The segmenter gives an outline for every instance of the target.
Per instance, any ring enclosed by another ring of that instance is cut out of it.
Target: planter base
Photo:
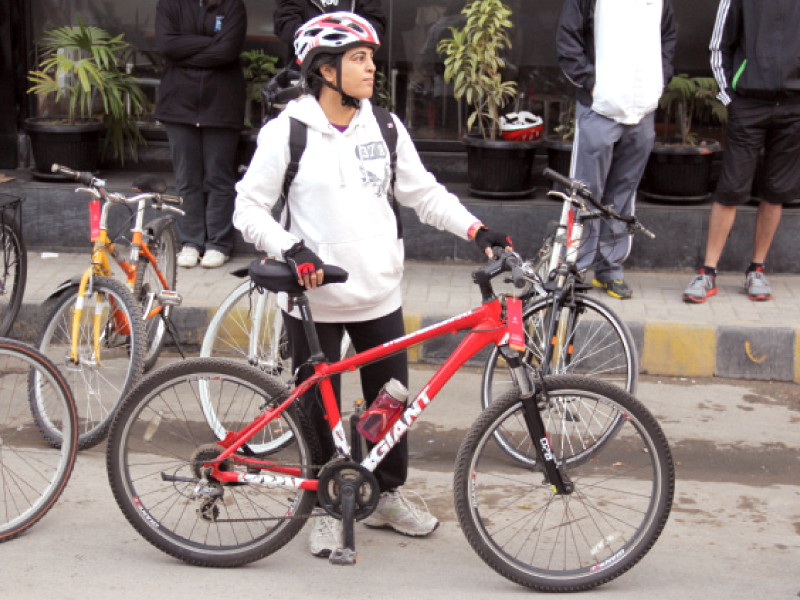
[[[504,191],[498,192],[475,189],[472,187],[468,187],[468,190],[471,195],[478,198],[503,199],[523,199],[531,197],[536,190],[536,186],[527,190],[508,192],[510,191]]]
[[[709,193],[697,196],[678,196],[657,194],[645,191],[640,189],[637,193],[648,200],[655,202],[672,203],[678,202],[693,203],[704,203],[709,201],[712,194]]]

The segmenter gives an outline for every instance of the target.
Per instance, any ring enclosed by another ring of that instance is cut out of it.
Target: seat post
[[[321,348],[315,325],[310,309],[308,299],[304,293],[299,293],[295,294],[289,294],[289,311],[295,305],[299,310],[310,352],[309,362],[316,364],[326,362],[326,358]]]

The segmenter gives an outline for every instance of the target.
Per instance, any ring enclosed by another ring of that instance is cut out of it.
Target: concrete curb
[[[728,378],[783,381],[800,383],[800,329],[784,327],[763,327],[652,322],[627,322],[639,352],[641,374],[687,377],[703,377],[716,376]],[[197,355],[215,308],[191,307],[179,307],[174,314],[174,322],[179,334],[179,341],[186,355]],[[463,337],[459,335],[441,337],[408,350],[411,363],[440,364],[451,354]],[[35,344],[47,313],[45,306],[24,303],[11,336]],[[406,331],[411,332],[438,322],[453,315],[439,316],[405,313]],[[484,351],[471,361],[472,366],[481,366],[489,351]],[[173,345],[169,338],[166,344]]]

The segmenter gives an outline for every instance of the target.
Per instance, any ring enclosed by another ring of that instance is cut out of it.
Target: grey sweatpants
[[[625,125],[603,116],[578,102],[576,106],[576,125],[570,172],[571,177],[582,181],[588,185],[593,195],[623,215],[634,215],[636,192],[655,140],[654,113],[647,114],[637,125]],[[580,248],[577,266],[581,270],[593,268],[596,279],[602,282],[623,278],[622,264],[630,253],[631,238],[622,222],[599,219],[593,219],[585,222],[582,244]]]

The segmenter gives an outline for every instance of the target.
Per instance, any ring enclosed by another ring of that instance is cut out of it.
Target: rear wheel
[[[541,370],[547,375],[562,375],[573,374],[586,375],[617,385],[634,394],[638,380],[638,356],[632,335],[623,321],[610,309],[600,302],[581,294],[576,294],[572,305],[561,307],[558,313],[553,309],[554,297],[545,297],[534,301],[523,312],[526,347],[524,362],[533,370]],[[481,398],[483,408],[487,408],[494,399],[513,389],[514,385],[509,368],[496,346],[490,353],[483,372]],[[572,425],[584,428],[585,439],[600,445],[620,423],[585,420]],[[499,443],[509,455],[524,462],[532,460],[528,451],[516,447],[509,441],[504,439],[501,428],[497,433]],[[559,318],[552,341],[548,338],[549,326],[555,315]],[[560,427],[563,418],[558,418],[551,426]]]
[[[579,432],[568,427],[548,434],[549,443],[561,470],[575,486],[571,495],[556,495],[538,465],[532,467],[511,459],[497,442],[499,430],[507,440],[529,439],[519,394],[515,389],[496,399],[471,427],[457,454],[454,481],[455,505],[459,521],[471,546],[488,565],[510,580],[541,591],[568,592],[586,590],[612,580],[634,566],[653,546],[668,519],[674,492],[674,467],[667,440],[653,416],[639,401],[616,386],[585,377],[568,376],[547,378],[548,401],[541,414],[580,412],[583,405],[595,407],[594,413],[604,419],[621,421],[617,433],[594,452],[590,460],[576,460],[574,447],[584,445]]]
[[[176,287],[177,273],[176,265],[177,243],[174,231],[170,225],[157,234],[153,236],[148,246],[155,258],[164,281],[162,281],[152,263],[144,257],[139,258],[134,289],[134,295],[140,305],[142,311],[147,342],[143,366],[144,371],[150,370],[155,364],[165,341],[167,330],[166,325],[172,306],[162,306],[157,295],[165,289],[174,291]]]
[[[209,477],[201,487],[199,480],[207,475],[203,466],[222,451],[218,438],[206,421],[199,386],[204,385],[206,396],[225,429],[241,430],[287,389],[274,379],[243,364],[228,360],[199,358],[171,364],[153,373],[131,392],[120,409],[109,434],[107,461],[109,479],[116,500],[128,520],[142,536],[159,549],[190,564],[217,567],[233,567],[260,559],[280,549],[299,532],[314,506],[317,494],[307,490],[261,484],[222,484]],[[289,441],[268,457],[276,472],[304,478],[313,477],[315,458],[319,456],[316,440],[299,412],[292,405],[265,428],[276,427],[291,434]],[[245,467],[232,461],[223,470],[270,475],[271,471]],[[242,457],[254,455],[247,444],[239,451]]]
[[[93,277],[93,291],[81,299],[83,306],[77,334],[77,365],[70,357],[74,313],[79,300],[77,285],[69,288],[57,299],[45,322],[38,349],[58,366],[77,398],[79,426],[79,449],[90,448],[103,440],[119,403],[141,376],[144,350],[144,330],[139,306],[125,285],[113,278]],[[38,391],[35,379],[31,386],[31,408],[43,435],[53,443],[60,443],[62,435],[57,421],[52,418]],[[95,318],[99,337],[95,346]]]

